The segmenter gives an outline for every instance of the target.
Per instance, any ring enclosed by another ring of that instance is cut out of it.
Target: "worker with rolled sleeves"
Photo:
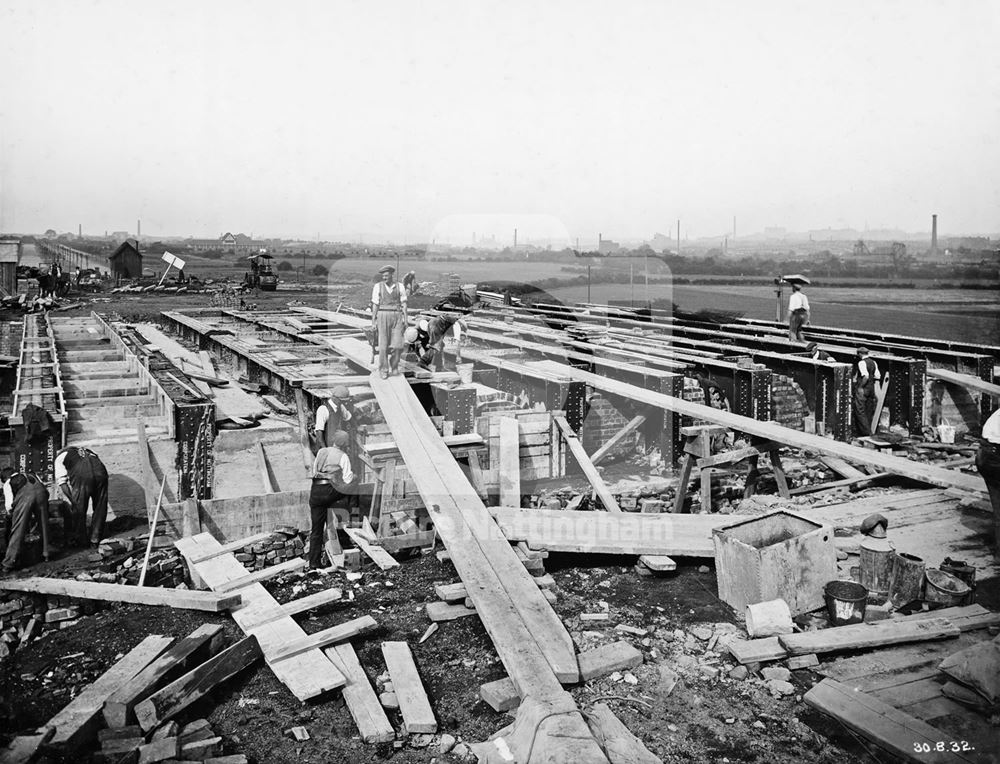
[[[313,569],[320,567],[321,555],[324,543],[323,538],[329,510],[350,496],[355,477],[351,461],[347,452],[350,439],[347,432],[340,430],[332,434],[331,445],[320,449],[315,456],[312,468],[312,482],[309,498],[311,521],[308,558],[309,567]]]
[[[993,511],[995,556],[1000,562],[1000,409],[996,409],[990,416],[982,428],[979,448],[975,462],[976,466],[986,485]]]
[[[55,479],[71,507],[71,527],[67,531],[68,545],[86,546],[89,538],[90,545],[96,547],[103,537],[108,505],[108,472],[98,456],[87,448],[70,446],[59,451],[54,462]],[[88,535],[86,518],[89,504],[92,509],[92,516]]]
[[[332,445],[334,433],[340,430],[346,430],[355,415],[350,402],[350,393],[346,386],[340,385],[333,388],[329,397],[316,409],[312,441],[316,444],[314,450]]]
[[[853,379],[854,389],[853,406],[855,433],[860,436],[870,436],[878,429],[878,423],[872,421],[876,404],[875,383],[881,379],[880,371],[876,362],[869,354],[869,350],[865,347],[859,347],[857,351],[857,360]]]
[[[0,479],[3,479],[3,493],[7,510],[10,514],[10,532],[2,562],[2,572],[6,574],[11,572],[15,567],[31,522],[34,517],[39,527],[43,543],[43,556],[47,560],[50,554],[47,523],[48,515],[48,491],[44,483],[37,475],[30,473],[14,473],[9,468],[0,473]]]
[[[389,264],[379,269],[381,279],[373,288],[371,297],[372,317],[372,329],[376,332],[378,341],[379,371],[381,378],[399,374],[398,366],[403,345],[403,335],[407,322],[407,299],[406,290],[402,283],[394,280],[395,268]]]
[[[433,363],[434,371],[444,371],[444,348],[445,340],[449,331],[454,333],[456,341],[460,341],[465,321],[453,312],[440,315],[420,318],[414,326],[408,328],[403,337],[418,356],[420,368],[429,369]]]

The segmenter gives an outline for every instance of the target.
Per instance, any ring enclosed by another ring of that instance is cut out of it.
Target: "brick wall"
[[[774,374],[772,378],[772,397],[771,402],[773,421],[783,426],[800,431],[804,430],[804,418],[811,414],[805,393],[799,385],[790,377]]]
[[[924,407],[924,422],[932,428],[944,423],[955,427],[957,435],[970,432],[977,434],[981,431],[980,414],[980,394],[958,385],[928,378],[925,384]]]
[[[587,453],[591,454],[602,446],[624,427],[629,421],[612,403],[599,393],[596,393],[589,398],[589,409],[584,420],[581,434],[581,440]],[[617,457],[633,453],[641,436],[638,432],[633,432],[613,449],[608,459],[613,460]]]

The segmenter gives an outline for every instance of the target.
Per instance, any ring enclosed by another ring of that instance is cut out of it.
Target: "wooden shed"
[[[14,295],[17,291],[17,268],[20,262],[22,245],[19,239],[0,239],[0,288],[8,295]]]
[[[142,256],[134,239],[126,239],[109,257],[109,269],[114,281],[129,279],[140,278],[142,274]]]

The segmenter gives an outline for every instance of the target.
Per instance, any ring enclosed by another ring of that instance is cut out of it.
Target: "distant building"
[[[262,248],[266,248],[267,242],[256,240],[241,233],[235,235],[230,232],[227,232],[218,238],[212,239],[193,238],[186,240],[185,244],[192,250],[196,252],[203,251],[219,251],[237,254],[255,254]]]
[[[956,237],[948,239],[946,243],[946,247],[953,250],[957,250],[961,248],[972,250],[990,250],[994,248],[991,244],[991,237],[977,236],[967,236],[963,237]]]
[[[116,282],[127,279],[139,278],[142,274],[142,256],[138,247],[138,243],[133,239],[127,239],[108,257],[110,270],[112,277]]]
[[[670,252],[674,241],[673,239],[660,233],[656,233],[649,243],[653,250],[659,252]]]
[[[599,242],[598,252],[601,254],[612,254],[618,252],[621,248],[620,244],[612,240],[601,238]]]
[[[764,237],[770,239],[784,239],[787,235],[787,229],[784,227],[771,226],[773,227],[764,227]]]
[[[17,239],[0,239],[0,287],[9,297],[17,293],[17,267],[20,263],[21,253],[21,242]]]

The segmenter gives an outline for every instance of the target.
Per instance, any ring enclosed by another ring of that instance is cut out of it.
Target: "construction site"
[[[774,320],[682,317],[633,300],[571,304],[521,299],[465,281],[458,272],[411,297],[408,323],[435,319],[456,291],[467,301],[455,336],[441,337],[435,364],[404,347],[396,374],[379,374],[368,281],[342,278],[335,297],[284,288],[220,305],[219,288],[144,287],[69,297],[61,308],[23,313],[24,300],[11,300],[0,331],[6,425],[0,432],[2,467],[39,477],[48,490],[47,508],[24,536],[17,567],[0,579],[0,762],[484,762],[620,764],[668,762],[998,761],[1000,589],[995,516],[974,460],[981,428],[998,406],[1000,347],[810,324],[804,334],[826,357],[818,358]],[[100,538],[75,549],[56,462],[65,449],[96,455],[107,469],[108,521]],[[332,399],[348,406],[346,453],[356,477],[317,537],[310,493],[317,463],[317,416]],[[857,436],[854,406],[858,347],[864,345],[882,372],[870,436]],[[46,254],[71,266],[87,254],[52,244]]]

